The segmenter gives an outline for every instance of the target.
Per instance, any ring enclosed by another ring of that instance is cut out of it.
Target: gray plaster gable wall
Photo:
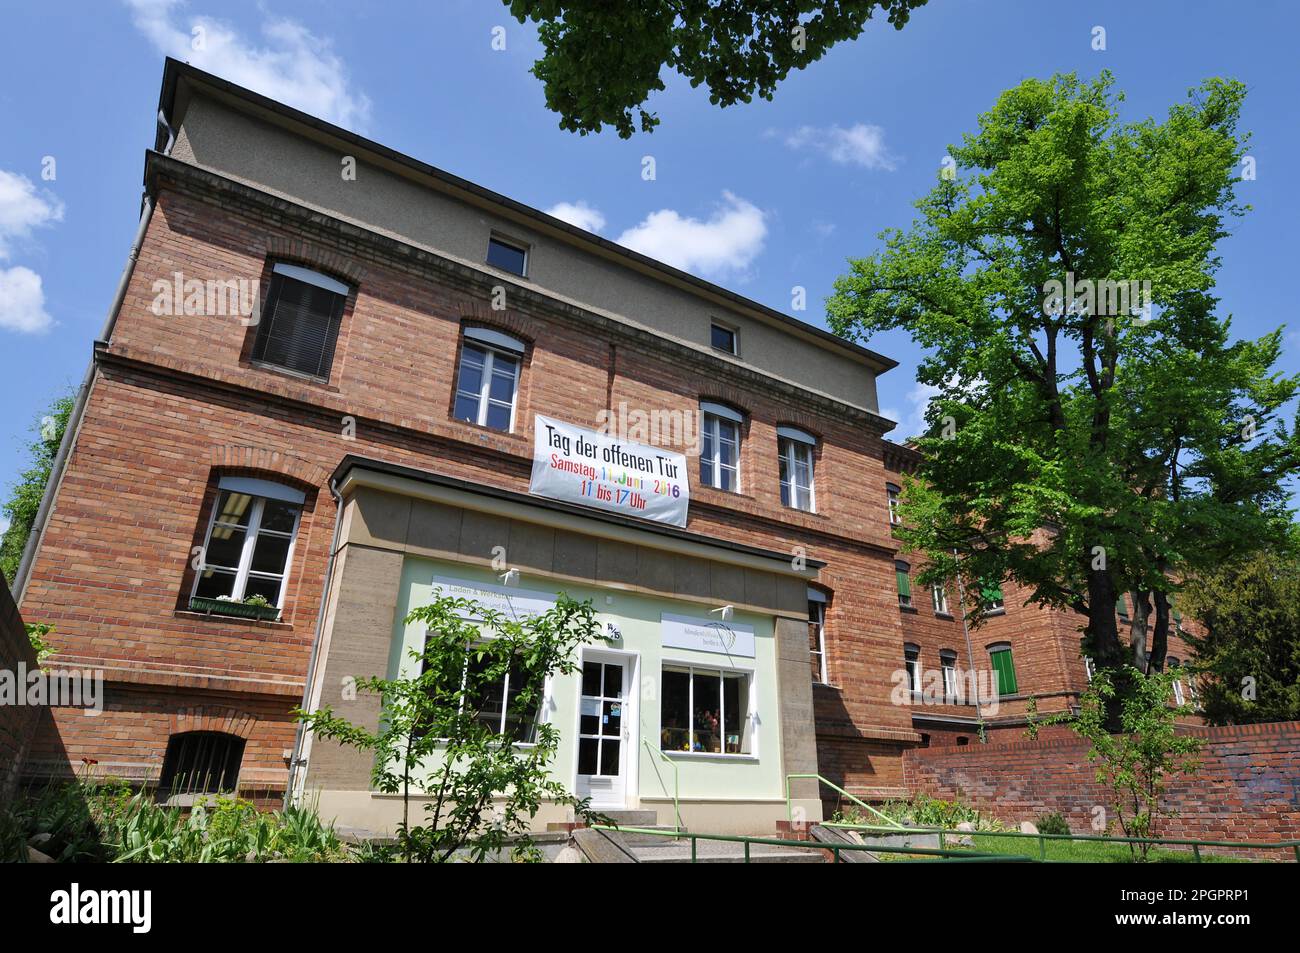
[[[796,329],[773,325],[607,256],[607,252],[580,247],[580,241],[501,214],[447,193],[430,180],[416,181],[414,175],[357,158],[356,181],[345,181],[341,175],[343,151],[277,122],[268,121],[197,90],[187,98],[172,155],[176,158],[490,273],[494,270],[485,264],[489,235],[494,231],[529,245],[529,274],[523,279],[501,272],[506,282],[525,284],[558,299],[714,353],[709,345],[711,319],[739,329],[741,363],[856,407],[878,413],[875,371],[856,355],[803,335]],[[652,188],[647,187],[644,213],[658,209]],[[582,198],[566,192],[555,200]]]

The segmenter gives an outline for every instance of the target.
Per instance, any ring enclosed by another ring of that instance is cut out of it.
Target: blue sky
[[[1108,67],[1127,94],[1126,116],[1160,115],[1207,76],[1243,79],[1250,89],[1245,114],[1258,174],[1240,193],[1254,208],[1223,244],[1219,291],[1237,334],[1253,336],[1294,319],[1292,234],[1300,212],[1294,157],[1300,154],[1296,104],[1300,75],[1294,50],[1300,15],[1289,2],[1094,2],[1085,5],[1024,0],[932,0],[901,33],[880,22],[781,85],[774,100],[720,110],[677,76],[650,103],[663,122],[653,135],[580,137],[560,130],[529,70],[538,50],[532,29],[514,22],[496,0],[444,0],[438,3],[235,2],[160,0],[46,3],[7,5],[0,37],[0,431],[0,485],[9,485],[21,467],[29,425],[56,394],[79,381],[112,297],[137,220],[144,150],[152,144],[163,55],[169,53],[361,132],[385,144],[541,209],[552,209],[783,311],[823,324],[823,301],[848,258],[876,250],[879,230],[911,222],[913,200],[929,188],[943,155],[1005,87],[1070,69],[1089,77]],[[919,353],[902,334],[886,334],[868,343],[902,363],[880,379],[881,409],[913,431],[925,397],[912,378]],[[1300,333],[1290,336],[1281,369],[1300,371]],[[807,288],[807,311],[790,312],[793,286]],[[646,154],[655,158],[657,178],[645,182],[640,171]],[[493,27],[505,27],[505,51],[493,49]],[[206,39],[202,53],[189,48],[196,24]],[[1105,51],[1092,49],[1096,26],[1105,28]]]

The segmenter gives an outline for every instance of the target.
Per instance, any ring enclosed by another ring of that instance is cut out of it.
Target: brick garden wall
[[[13,792],[19,773],[44,709],[32,706],[0,703],[0,803],[6,802]],[[29,671],[37,667],[36,656],[27,637],[25,628],[4,577],[0,574],[0,671],[14,673],[11,677],[16,678],[20,663],[24,663]],[[16,688],[22,688],[24,683],[19,681]]]
[[[1207,840],[1272,841],[1300,839],[1300,721],[1189,730],[1206,739],[1196,774],[1180,775],[1170,781],[1166,802],[1178,815],[1161,823],[1163,836]],[[1109,806],[1106,790],[1095,781],[1095,767],[1087,760],[1088,744],[1072,737],[954,747],[913,749],[904,754],[904,772],[909,790],[947,799],[960,799],[1009,823],[1033,819],[1046,812],[1060,811],[1075,832],[1090,833],[1094,806]],[[1283,850],[1254,851],[1262,858],[1290,860],[1294,857]]]

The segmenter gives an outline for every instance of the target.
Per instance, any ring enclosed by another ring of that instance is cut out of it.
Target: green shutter
[[[1122,595],[1118,597],[1116,604],[1117,613],[1122,617],[1129,617],[1128,604],[1126,595]]]
[[[907,570],[897,569],[896,573],[898,592],[901,598],[904,598],[910,601],[911,593],[909,575]]]
[[[1017,694],[1017,685],[1011,649],[1002,649],[989,653],[993,669],[998,678],[998,691],[1001,696]]]

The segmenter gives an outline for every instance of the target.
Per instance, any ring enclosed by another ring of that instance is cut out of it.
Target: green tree
[[[55,399],[32,428],[38,437],[29,446],[30,463],[13,486],[10,497],[0,509],[11,523],[0,541],[0,571],[8,581],[14,580],[27,541],[33,527],[38,509],[73,406],[73,395],[66,394]]]
[[[1215,725],[1300,720],[1300,560],[1293,551],[1268,550],[1190,579],[1178,599],[1179,609],[1199,621],[1204,634],[1189,630],[1181,636],[1196,652],[1191,667],[1204,717]]]
[[[519,23],[537,22],[544,53],[531,70],[544,86],[547,107],[561,116],[560,127],[586,135],[612,124],[623,138],[631,137],[638,117],[642,132],[651,132],[660,120],[643,106],[653,91],[665,89],[661,76],[664,66],[677,70],[694,86],[707,85],[712,103],[724,107],[759,96],[768,100],[791,69],[801,69],[818,59],[837,42],[857,37],[878,7],[898,30],[907,23],[911,11],[927,0],[844,0],[626,0],[616,3],[578,3],[562,0],[503,0]]]
[[[1274,373],[1282,333],[1234,342],[1213,290],[1226,219],[1246,211],[1234,197],[1246,138],[1236,131],[1245,87],[1227,79],[1208,80],[1163,120],[1120,121],[1112,77],[1106,73],[1087,83],[1071,75],[1028,80],[1002,94],[941,168],[935,188],[916,203],[921,215],[909,230],[882,233],[883,251],[852,262],[828,302],[830,326],[850,338],[901,328],[926,350],[917,378],[936,389],[918,445],[925,460],[904,491],[902,540],[930,559],[922,583],[962,574],[969,580],[1010,578],[1028,589],[1028,602],[1075,611],[1083,617],[1083,650],[1118,678],[1162,668],[1169,621],[1168,595],[1178,580],[1283,533],[1289,519],[1283,481],[1300,466],[1300,432],[1277,419],[1281,407],[1297,393],[1297,379]],[[1137,595],[1128,648],[1122,647],[1115,608],[1121,593]]]
[[[429,604],[412,610],[405,622],[426,625],[428,634],[423,650],[410,652],[415,673],[391,679],[369,678],[357,681],[358,689],[379,695],[384,701],[380,724],[375,732],[335,715],[329,707],[296,716],[321,737],[374,753],[373,782],[379,791],[403,795],[403,818],[397,830],[399,851],[406,862],[446,862],[462,851],[475,861],[497,854],[512,836],[514,858],[534,861],[540,855],[527,836],[528,822],[546,801],[572,806],[580,820],[592,818],[587,801],[576,799],[548,773],[560,739],[557,727],[539,718],[546,678],[576,671],[575,648],[601,636],[590,601],[578,602],[560,593],[555,606],[545,613],[518,620],[469,600],[438,595]],[[427,799],[427,823],[412,825],[409,808],[413,790]],[[498,718],[504,705],[506,736],[500,735]],[[508,673],[511,688],[503,698],[502,685]]]
[[[1176,718],[1190,714],[1190,708],[1170,706],[1173,682],[1178,676],[1176,672],[1155,673],[1145,678],[1135,673],[1121,680],[1132,689],[1121,697],[1116,690],[1115,671],[1098,671],[1080,701],[1080,714],[1070,724],[1076,734],[1093,744],[1087,758],[1097,764],[1095,779],[1110,790],[1113,821],[1128,838],[1158,838],[1160,819],[1171,815],[1162,802],[1169,778],[1174,773],[1194,774],[1198,767],[1197,754],[1204,742],[1200,738],[1176,731]],[[1129,843],[1134,857],[1145,861],[1152,845],[1148,843]],[[1120,712],[1118,731],[1112,734],[1108,712],[1117,701]]]

